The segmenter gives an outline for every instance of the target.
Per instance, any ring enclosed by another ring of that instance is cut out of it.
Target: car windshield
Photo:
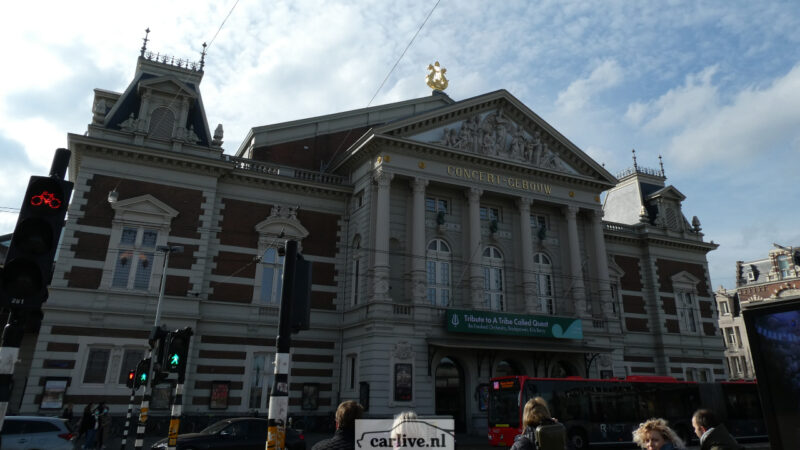
[[[231,422],[227,420],[223,420],[215,423],[204,429],[199,433],[206,434],[215,434],[217,433],[229,425]]]

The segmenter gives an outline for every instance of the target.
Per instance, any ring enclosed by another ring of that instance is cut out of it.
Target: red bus
[[[696,440],[691,423],[691,417],[695,410],[701,407],[713,409],[725,423],[731,433],[741,441],[767,440],[767,435],[755,382],[733,382],[711,383],[683,382],[670,377],[630,376],[624,379],[584,379],[579,377],[557,378],[535,378],[524,376],[493,377],[490,386],[488,424],[490,446],[511,446],[515,436],[522,431],[521,415],[525,403],[532,397],[541,396],[549,403],[552,415],[565,425],[572,447],[579,450],[592,447],[612,447],[632,443],[632,433],[641,422],[655,416],[668,420],[672,428],[689,444],[692,439]]]

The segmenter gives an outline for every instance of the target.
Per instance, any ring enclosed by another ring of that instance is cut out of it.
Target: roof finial
[[[635,171],[638,171],[637,158],[636,159],[635,149],[632,149],[633,159],[633,166]]]
[[[202,44],[203,50],[201,54],[200,66],[200,70],[202,70],[204,67],[204,60],[206,53],[207,48],[207,44],[205,42]]]
[[[145,30],[146,32],[145,38],[143,38],[143,46],[142,46],[140,55],[141,55],[143,58],[146,50],[146,46],[149,39],[148,38],[149,33],[150,31],[149,27]]]
[[[662,157],[660,154],[658,157],[661,170],[661,176],[664,177],[665,177],[664,167]]]

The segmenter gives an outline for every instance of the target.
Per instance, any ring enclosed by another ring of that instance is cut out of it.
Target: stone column
[[[390,186],[393,175],[379,168],[375,173],[374,177],[377,187],[377,197],[376,206],[374,214],[375,226],[374,265],[373,292],[375,300],[389,300],[389,276],[390,272],[389,261],[390,197]]]
[[[525,308],[526,312],[538,312],[540,309],[536,288],[536,280],[533,271],[533,252],[531,235],[530,216],[530,208],[532,199],[525,197],[517,198],[517,205],[519,209],[520,217],[520,246],[522,266],[522,282]]]
[[[470,188],[466,193],[468,200],[469,240],[468,250],[470,255],[467,261],[469,265],[469,286],[471,302],[473,308],[482,308],[484,304],[484,283],[483,272],[481,264],[482,255],[481,242],[480,217],[480,197],[484,191],[477,188]]]
[[[575,302],[575,308],[577,316],[586,316],[587,314],[584,282],[583,281],[582,264],[579,246],[579,242],[576,217],[579,207],[570,205],[562,209],[567,220],[568,236],[568,242],[570,253],[570,279],[567,284]]]
[[[611,298],[610,280],[608,266],[608,258],[605,245],[602,218],[604,214],[602,210],[598,209],[593,211],[592,220],[594,239],[595,243],[594,247],[597,271],[596,275],[598,282],[598,289],[603,315],[607,318],[611,318],[613,315],[612,301],[616,300]]]
[[[417,303],[425,302],[426,296],[426,246],[425,223],[425,190],[428,184],[428,180],[419,178],[415,178],[410,182],[413,194],[412,200],[411,235],[411,252],[412,257],[411,264],[412,302]]]

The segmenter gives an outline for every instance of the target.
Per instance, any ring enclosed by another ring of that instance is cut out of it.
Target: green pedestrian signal
[[[170,364],[171,366],[176,367],[179,365],[179,354],[175,353],[173,353],[170,358]]]
[[[146,373],[142,373],[140,376],[140,381],[141,383],[145,383],[147,379],[147,375]]]

